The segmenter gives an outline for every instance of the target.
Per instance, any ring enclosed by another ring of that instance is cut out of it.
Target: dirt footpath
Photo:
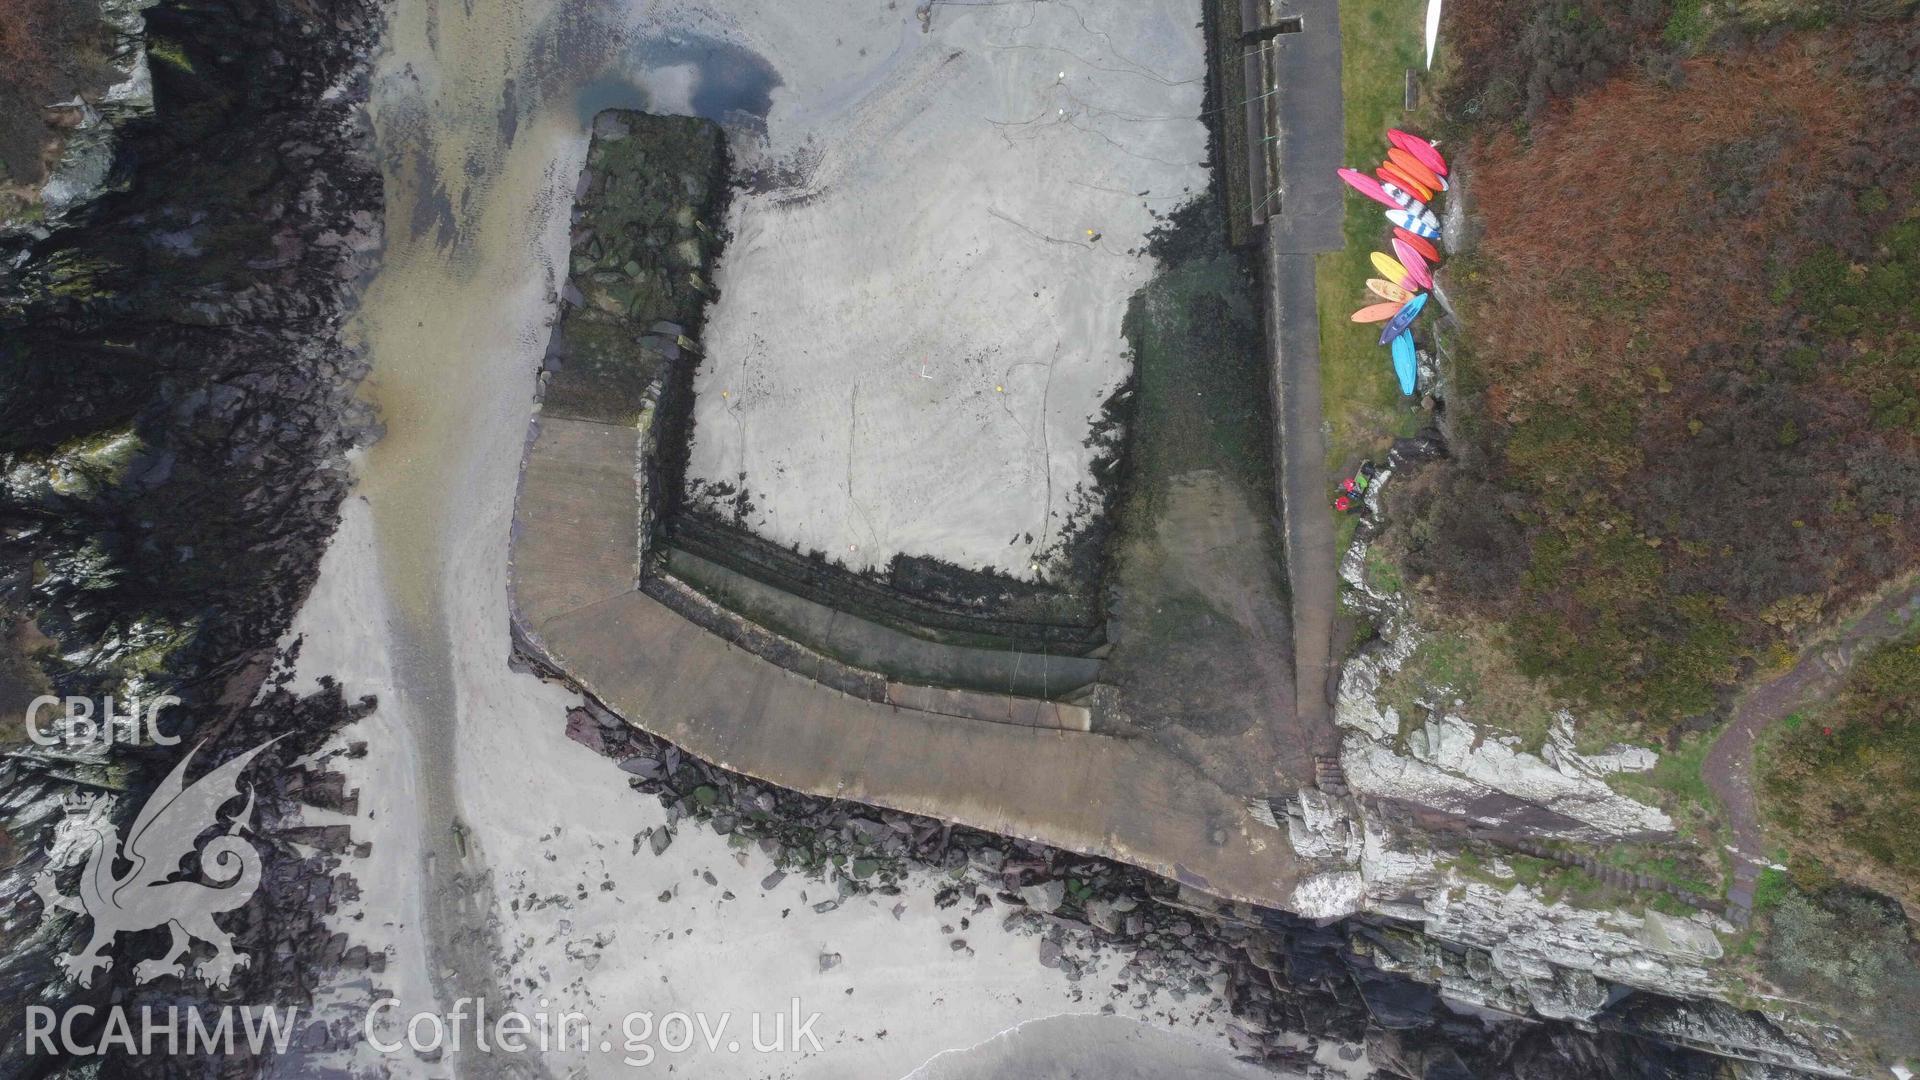
[[[1769,865],[1763,823],[1754,790],[1754,747],[1760,733],[1815,698],[1831,695],[1861,652],[1900,634],[1920,612],[1920,589],[1909,587],[1897,590],[1841,631],[1837,638],[1805,653],[1790,671],[1746,695],[1710,749],[1702,767],[1706,784],[1723,805],[1733,835],[1734,879],[1728,894],[1731,914],[1742,924],[1749,917],[1760,872]]]

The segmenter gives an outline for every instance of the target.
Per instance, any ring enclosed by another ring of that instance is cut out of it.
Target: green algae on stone
[[[551,371],[541,406],[544,414],[637,427],[652,410],[709,298],[704,282],[719,248],[702,220],[716,213],[724,193],[725,156],[721,129],[702,119],[611,110],[596,117],[571,247],[569,291],[554,344]]]

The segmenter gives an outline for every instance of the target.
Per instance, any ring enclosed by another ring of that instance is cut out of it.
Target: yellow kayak
[[[1404,289],[1411,285],[1411,278],[1403,265],[1391,256],[1377,251],[1371,254],[1372,265],[1390,282]]]
[[[1383,300],[1397,304],[1404,303],[1412,298],[1413,293],[1389,281],[1379,278],[1371,278],[1366,281],[1367,288],[1374,294]]]

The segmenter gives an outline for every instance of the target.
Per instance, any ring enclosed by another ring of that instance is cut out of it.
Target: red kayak
[[[1404,241],[1396,238],[1392,242],[1394,253],[1407,272],[1409,278],[1421,289],[1431,289],[1432,279],[1426,262],[1420,254]]]
[[[1430,240],[1399,226],[1395,226],[1393,232],[1394,237],[1404,242],[1431,264],[1438,264],[1441,260],[1437,247]]]
[[[1412,135],[1399,129],[1390,129],[1387,134],[1390,143],[1412,155],[1420,162],[1440,177],[1446,176],[1448,172],[1446,161],[1430,142]]]
[[[1394,209],[1402,209],[1402,203],[1390,197],[1378,182],[1355,170],[1348,168],[1337,169],[1337,175],[1352,188],[1368,198]]]

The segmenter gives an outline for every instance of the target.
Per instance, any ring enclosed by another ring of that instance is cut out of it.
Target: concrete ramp
[[[710,633],[635,588],[631,569],[639,518],[633,475],[636,435],[617,426],[539,419],[525,462],[514,522],[511,583],[514,617],[522,636],[546,661],[630,722],[721,766],[797,791],[870,803],[1129,863],[1225,898],[1273,907],[1286,906],[1300,869],[1282,834],[1252,817],[1246,800],[1151,743],[1074,731],[1081,714],[1068,705],[1022,722],[989,722],[941,712],[941,692],[899,687],[897,701],[865,701],[791,673]]]
[[[1339,0],[1272,0],[1275,20],[1298,18],[1300,31],[1273,36],[1260,53],[1266,68],[1266,81],[1260,92],[1275,91],[1265,102],[1271,154],[1266,175],[1277,178],[1280,192],[1266,223],[1269,244],[1278,251],[1292,254],[1343,249],[1343,187],[1335,171],[1344,164],[1344,102],[1341,83],[1342,59]]]

